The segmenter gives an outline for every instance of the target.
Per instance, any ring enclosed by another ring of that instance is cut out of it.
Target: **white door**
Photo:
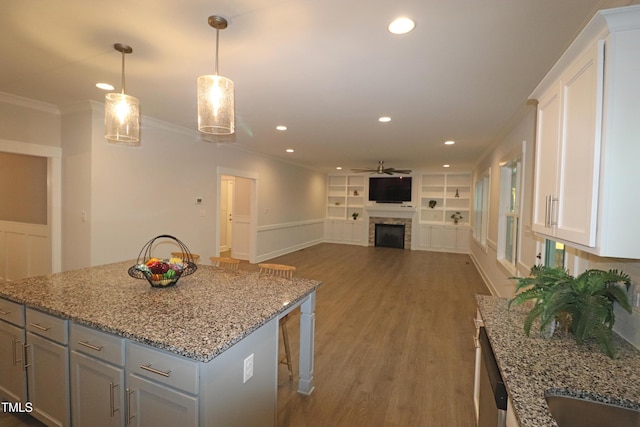
[[[246,260],[250,260],[251,206],[251,194],[252,180],[246,178],[236,177],[233,189],[233,200],[232,204],[233,208],[233,225],[231,256],[239,259]]]
[[[230,250],[232,246],[232,239],[233,231],[232,227],[233,223],[233,208],[234,186],[235,177],[227,176],[223,176],[221,181],[220,196],[220,250],[221,252]]]

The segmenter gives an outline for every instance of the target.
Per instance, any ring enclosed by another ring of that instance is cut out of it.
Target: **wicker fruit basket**
[[[138,279],[146,279],[152,287],[158,287],[162,288],[175,285],[180,278],[192,274],[197,270],[197,266],[190,251],[185,244],[175,237],[170,235],[159,235],[146,243],[141,250],[135,265],[129,268],[128,273],[131,277]],[[169,239],[174,241],[180,247],[180,251],[187,256],[184,258],[178,258],[162,259],[150,256],[154,243],[161,239]]]

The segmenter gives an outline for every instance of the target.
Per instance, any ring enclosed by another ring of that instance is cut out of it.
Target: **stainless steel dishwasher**
[[[478,427],[506,427],[506,414],[508,398],[507,392],[501,375],[490,343],[484,327],[480,327],[478,338],[481,352],[480,386]]]

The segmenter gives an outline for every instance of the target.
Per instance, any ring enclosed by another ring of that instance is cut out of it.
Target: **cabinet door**
[[[198,426],[198,402],[196,397],[166,387],[129,373],[127,379],[127,425],[133,425],[139,427],[175,426],[187,427]]]
[[[3,400],[26,403],[27,400],[26,375],[24,371],[24,353],[23,348],[25,341],[25,331],[13,325],[0,321],[0,398]]]
[[[70,426],[69,369],[69,359],[68,348],[31,333],[27,332],[27,372],[28,398],[34,407],[31,415],[50,426]]]
[[[558,83],[539,98],[538,104],[537,115],[535,163],[534,207],[533,211],[532,228],[536,232],[548,235],[552,235],[550,212],[551,198],[556,196],[556,178],[558,171],[558,163],[560,135],[560,118],[561,106],[560,87]]]
[[[603,71],[604,62],[603,54],[605,42],[601,41],[590,49],[573,64],[561,78],[563,102],[561,151],[558,180],[557,202],[554,203],[553,212],[556,224],[556,237],[573,242],[592,247],[596,245],[596,228],[602,119]]]
[[[111,427],[124,426],[124,370],[74,351],[71,354],[71,398],[73,425],[78,426]]]

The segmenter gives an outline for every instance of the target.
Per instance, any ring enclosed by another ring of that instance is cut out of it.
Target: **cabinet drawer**
[[[25,324],[25,319],[24,315],[25,311],[24,305],[20,304],[0,298],[0,319],[7,321],[23,328]]]
[[[71,349],[77,351],[118,366],[124,366],[124,339],[108,333],[82,326],[72,322],[70,328],[70,339],[69,344]]]
[[[126,345],[127,346],[126,363],[126,369],[128,373],[134,373],[139,376],[148,378],[159,383],[168,385],[173,387],[197,395],[199,388],[199,379],[198,362],[178,356],[164,351],[128,341]]]
[[[68,345],[68,321],[27,307],[26,312],[26,329],[28,331],[64,345]]]

